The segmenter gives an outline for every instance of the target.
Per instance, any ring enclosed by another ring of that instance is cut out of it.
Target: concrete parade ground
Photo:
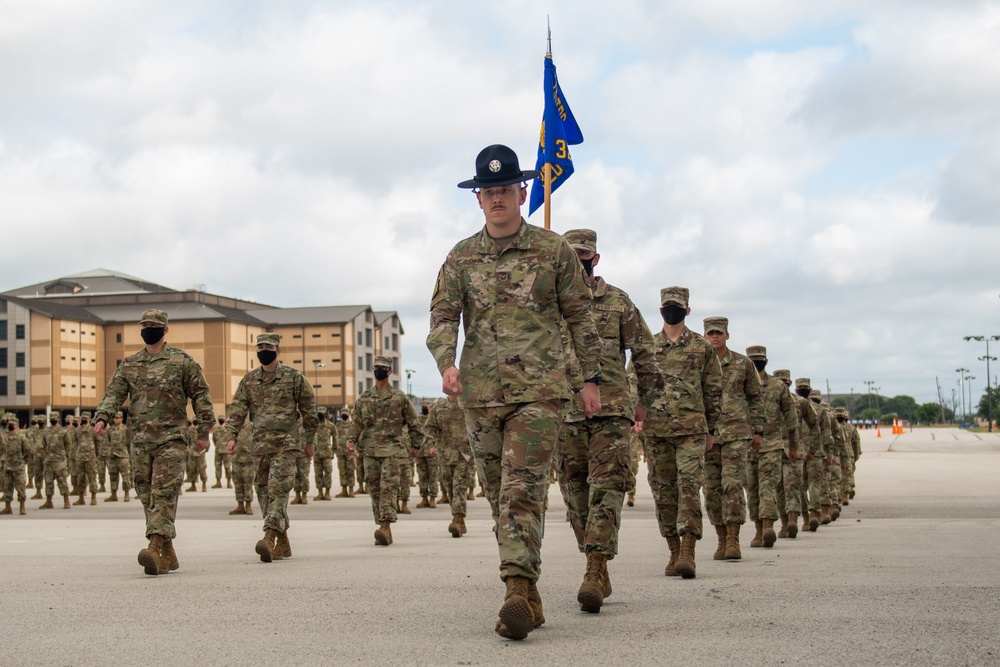
[[[185,492],[179,502],[176,547],[181,569],[166,576],[144,576],[135,555],[146,543],[140,502],[90,505],[39,512],[40,500],[28,500],[28,515],[0,516],[0,643],[3,665],[317,665],[340,664],[461,665],[764,665],[1000,665],[1000,433],[921,428],[895,437],[887,430],[862,432],[863,455],[857,467],[857,495],[837,522],[766,549],[751,549],[752,523],[741,531],[742,561],[712,561],[716,535],[707,521],[697,552],[697,579],[665,578],[666,542],[659,536],[643,464],[635,508],[624,508],[618,557],[609,564],[614,590],[599,614],[581,613],[575,597],[585,565],[567,522],[557,485],[551,486],[540,587],[547,622],[521,642],[503,640],[492,630],[503,594],[488,505],[483,497],[469,503],[468,536],[454,540],[448,533],[449,509],[415,509],[393,526],[394,545],[376,547],[369,496],[320,502],[290,507],[293,559],[263,565],[253,551],[262,529],[261,515],[228,517],[235,504],[231,489]]]

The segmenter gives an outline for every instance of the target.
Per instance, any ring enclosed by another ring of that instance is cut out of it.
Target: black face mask
[[[273,350],[257,350],[257,357],[260,363],[265,366],[271,364],[276,360],[277,356],[277,351]]]
[[[800,396],[804,398],[809,398],[811,390],[808,388],[796,388],[796,393]]]
[[[845,418],[843,417],[838,416],[836,419],[838,422],[843,423],[845,420]]]
[[[15,429],[15,428],[14,424],[8,424],[7,428],[8,428],[9,431],[14,431]]]
[[[144,342],[148,345],[154,345],[160,341],[164,336],[165,330],[163,327],[149,327],[141,329],[140,334]]]
[[[588,276],[593,276],[593,267],[594,257],[587,259],[580,259],[581,262],[585,271]]]
[[[674,305],[669,305],[660,308],[661,315],[665,323],[669,325],[675,325],[684,321],[687,313],[685,307]]]
[[[767,360],[753,360],[753,364],[758,372],[764,371],[767,364]]]
[[[58,426],[58,420],[51,420],[50,423],[53,426]]]
[[[82,422],[82,426],[86,427],[89,423],[89,420],[83,420]]]
[[[381,381],[387,379],[390,373],[389,369],[381,368],[376,368],[373,372],[375,379]]]
[[[225,423],[225,419],[221,418],[218,419],[218,424],[221,425],[222,425]]]
[[[321,422],[325,421],[327,415],[320,413],[317,415],[319,421]]]

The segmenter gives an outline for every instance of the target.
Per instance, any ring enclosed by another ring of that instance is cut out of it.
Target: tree
[[[883,416],[894,412],[899,418],[910,421],[916,420],[917,416],[918,405],[916,401],[913,397],[905,395],[900,395],[893,398],[884,400],[881,405]]]
[[[924,403],[917,408],[917,421],[922,424],[932,424],[936,423],[940,420],[941,410],[939,403]]]
[[[988,404],[987,395],[989,394],[992,398],[992,417],[995,422],[998,417],[998,411],[1000,411],[1000,387],[995,387],[987,392],[985,390],[978,403],[976,415],[984,420],[987,419],[989,405]]]

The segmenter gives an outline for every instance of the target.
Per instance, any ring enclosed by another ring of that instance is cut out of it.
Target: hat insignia
[[[501,164],[499,160],[491,160],[488,166],[491,172],[496,173],[501,170]]]

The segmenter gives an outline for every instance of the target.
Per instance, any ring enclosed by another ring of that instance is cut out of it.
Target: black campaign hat
[[[535,170],[521,171],[517,157],[513,150],[505,146],[497,144],[486,147],[478,155],[476,161],[476,176],[472,179],[459,183],[458,188],[471,189],[507,185],[527,181],[539,177],[541,173]]]

